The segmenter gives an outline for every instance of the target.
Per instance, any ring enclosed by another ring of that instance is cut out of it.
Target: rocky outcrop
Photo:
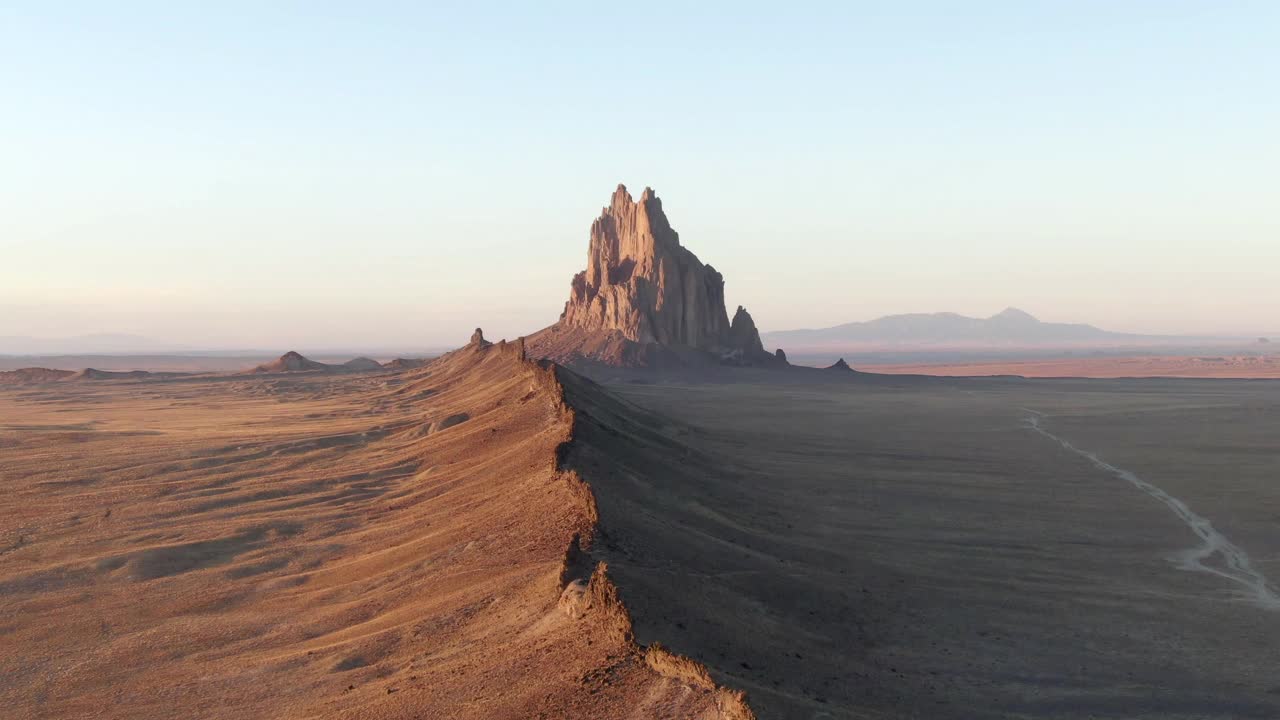
[[[61,381],[76,375],[75,371],[32,367],[0,372],[0,385],[34,384]]]
[[[342,363],[342,367],[351,370],[362,371],[375,370],[379,370],[383,369],[382,364],[368,357],[358,357]]]
[[[398,370],[413,369],[423,366],[427,361],[423,359],[413,358],[396,358],[381,364],[384,369]]]
[[[729,347],[749,357],[764,355],[765,351],[757,329],[752,318],[743,306],[738,306],[730,325],[728,340]]]
[[[312,360],[295,351],[290,351],[273,361],[258,366],[246,372],[253,374],[293,373],[308,372],[342,373],[376,371],[386,369],[401,369],[421,365],[421,361],[396,360],[385,365],[367,357],[358,357],[340,364],[330,364]],[[414,361],[417,365],[408,365]]]
[[[730,364],[777,364],[777,358],[765,351],[753,320],[741,306],[730,323],[724,303],[724,278],[681,244],[678,234],[671,226],[655,193],[647,187],[636,201],[621,184],[591,227],[586,269],[572,279],[570,297],[557,324],[529,338],[533,350],[565,361],[573,354],[613,364],[646,364],[661,359],[684,359],[693,351]]]
[[[372,359],[365,357],[358,357],[340,364],[330,364],[316,361],[306,357],[295,351],[290,351],[273,361],[258,366],[246,372],[253,374],[260,374],[317,372],[335,373],[371,371],[385,369],[382,364]]]
[[[106,371],[93,368],[85,368],[71,377],[70,380],[138,380],[154,378],[180,376],[184,373],[154,373],[142,370],[122,371]]]
[[[258,366],[250,372],[261,373],[306,372],[329,370],[330,366],[309,359],[295,351],[290,351],[273,361]]]
[[[826,370],[837,371],[853,371],[853,367],[852,369],[843,358],[839,358],[835,363],[825,368]]]

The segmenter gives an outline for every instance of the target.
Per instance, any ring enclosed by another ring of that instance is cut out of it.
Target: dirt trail
[[[1191,510],[1186,503],[1133,473],[1102,460],[1096,453],[1078,448],[1067,440],[1044,428],[1045,413],[1022,407],[1027,414],[1026,423],[1030,429],[1056,442],[1064,448],[1086,459],[1096,467],[1125,481],[1163,503],[1201,539],[1202,544],[1179,554],[1178,565],[1184,569],[1205,572],[1227,579],[1244,587],[1255,603],[1269,610],[1280,610],[1280,596],[1262,573],[1253,566],[1246,552],[1214,528],[1210,521]],[[1209,564],[1216,555],[1221,559],[1221,567]]]

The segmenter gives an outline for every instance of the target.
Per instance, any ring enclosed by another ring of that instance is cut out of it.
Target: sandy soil
[[[743,370],[678,382],[617,373],[607,386],[523,361],[516,345],[466,348],[421,369],[370,375],[313,374],[47,384],[0,388],[0,709],[20,718],[749,718],[751,712],[729,688],[744,690],[761,718],[1274,718],[1280,716],[1280,684],[1272,673],[1280,626],[1273,602],[1280,576],[1279,487],[1280,383],[1265,381],[961,379]]]
[[[571,435],[572,419],[549,372],[518,359],[510,347],[495,346],[483,352],[469,348],[427,368],[398,375],[206,378],[177,381],[65,383],[0,390],[0,709],[0,716],[19,718],[490,718],[721,717],[725,698],[692,662],[634,646],[623,610],[609,606],[607,579],[591,578],[584,600],[562,608],[562,589],[576,577],[564,560],[574,538],[592,534],[594,514],[578,480],[558,469],[557,450]]]
[[[1200,378],[1280,378],[1280,355],[1206,355],[1202,356],[1151,356],[1111,357],[959,363],[875,364],[858,365],[858,369],[876,373],[932,375],[937,376],[1017,376],[1043,378],[1066,377],[1107,378],[1173,377]]]

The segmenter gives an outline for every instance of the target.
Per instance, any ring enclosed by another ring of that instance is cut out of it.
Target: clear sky
[[[528,333],[554,321],[584,260],[589,226],[617,183],[655,187],[684,243],[726,275],[728,303],[747,305],[763,330],[831,325],[890,313],[947,310],[986,316],[1012,304],[1048,320],[1091,322],[1110,329],[1151,333],[1280,331],[1280,2],[1210,1],[618,3],[19,2],[0,3],[0,335],[136,334],[196,346],[265,348],[460,344],[478,324],[493,338]]]

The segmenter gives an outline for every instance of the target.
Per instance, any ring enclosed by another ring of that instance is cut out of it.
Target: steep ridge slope
[[[611,577],[634,619],[634,632],[639,642],[659,644],[706,666],[713,681],[748,692],[751,707],[765,718],[853,717],[845,706],[829,704],[830,692],[848,682],[840,673],[861,651],[866,639],[849,615],[850,600],[844,589],[828,580],[823,551],[794,541],[789,527],[780,527],[774,506],[789,504],[790,481],[744,465],[722,435],[638,406],[578,375],[560,372],[567,403],[576,410],[575,442],[567,448],[564,465],[588,478],[594,491],[601,535],[592,546],[592,558],[608,563]],[[820,626],[828,635],[820,639],[811,634]]]
[[[237,380],[59,385],[44,391],[0,395],[0,409],[15,424],[0,428],[0,455],[7,491],[0,504],[0,616],[7,617],[0,704],[23,717],[211,717],[448,718],[752,717],[738,695],[715,687],[704,667],[656,647],[641,648],[605,567],[589,562],[585,551],[598,534],[592,491],[560,462],[576,443],[576,411],[566,404],[559,380],[574,375],[525,360],[522,343],[474,343],[418,369],[390,376],[312,374],[281,381],[246,375]],[[60,458],[56,475],[46,468],[50,456]]]

